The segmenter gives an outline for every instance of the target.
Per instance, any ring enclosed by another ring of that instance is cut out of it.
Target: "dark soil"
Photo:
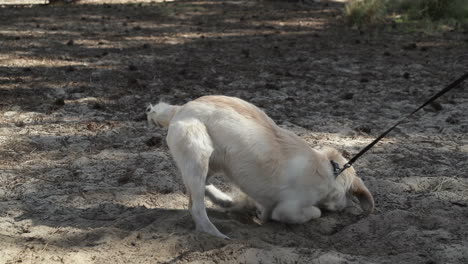
[[[341,19],[343,3],[331,1],[180,1],[161,3],[129,1],[109,1],[107,5],[88,0],[42,6],[0,8],[0,263],[392,263],[468,263],[468,84],[458,87],[393,132],[354,165],[375,197],[376,211],[365,218],[356,206],[339,213],[326,213],[322,218],[303,225],[286,225],[273,222],[259,226],[247,215],[223,213],[211,206],[210,218],[231,240],[226,241],[195,232],[183,187],[164,140],[166,131],[146,125],[145,109],[148,104],[164,100],[173,104],[181,104],[203,95],[220,94],[240,97],[262,108],[280,125],[294,131],[313,145],[332,145],[352,156],[397,120],[468,69],[468,34],[456,31],[439,31],[430,35],[406,30],[404,26],[359,30],[348,28]],[[236,192],[220,177],[214,183],[228,191]]]

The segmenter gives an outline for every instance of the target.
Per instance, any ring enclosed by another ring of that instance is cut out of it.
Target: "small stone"
[[[355,131],[362,132],[368,134],[370,134],[372,130],[370,127],[371,126],[366,125],[362,125],[354,129],[357,130]]]
[[[98,124],[94,122],[91,122],[87,124],[86,127],[89,131],[97,131],[99,129],[99,125]]]
[[[404,50],[413,50],[417,48],[418,47],[416,43],[409,43],[411,44],[407,44],[402,47]]]
[[[20,127],[24,127],[25,125],[26,124],[22,121],[17,121],[16,123],[15,121],[15,126]]]
[[[129,174],[127,173],[119,177],[117,181],[118,181],[118,183],[122,185],[127,183],[129,182],[131,178]]]
[[[349,100],[353,99],[354,95],[354,93],[346,93],[342,95],[341,98],[341,99],[345,100]]]
[[[57,98],[54,102],[54,104],[58,106],[62,106],[65,105],[65,102],[63,98]]]
[[[450,117],[449,117],[445,120],[447,123],[455,125],[460,123],[460,120],[452,116]]]
[[[242,49],[241,51],[242,55],[246,58],[249,58],[250,56],[250,51],[246,49]]]
[[[274,90],[278,89],[278,88],[276,84],[271,82],[268,82],[265,84],[265,88]]]
[[[433,102],[429,104],[432,106],[431,107],[436,111],[441,111],[443,108],[441,104],[437,102]]]
[[[159,137],[154,137],[156,136],[152,137],[145,142],[146,145],[150,147],[158,147],[162,145],[162,139]]]
[[[92,104],[91,108],[97,110],[103,110],[105,108],[104,105],[98,102],[97,102],[93,104]]]
[[[179,69],[178,74],[182,75],[186,75],[187,74],[187,70],[184,68],[180,70]]]

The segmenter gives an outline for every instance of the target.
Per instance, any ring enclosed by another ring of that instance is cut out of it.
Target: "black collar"
[[[330,162],[332,166],[334,175],[335,175],[336,178],[341,170],[340,167],[338,163],[332,160],[330,160]]]

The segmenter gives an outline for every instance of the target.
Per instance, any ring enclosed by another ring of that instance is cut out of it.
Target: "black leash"
[[[465,80],[468,79],[468,72],[453,82],[433,96],[427,101],[419,107],[403,118],[398,121],[394,125],[384,132],[372,142],[369,144],[351,159],[340,169],[336,166],[338,165],[332,161],[332,165],[335,173],[335,177],[336,177],[348,168],[352,166],[353,163],[363,155],[384,137],[396,127],[404,121],[409,117],[438,98],[459,85]]]

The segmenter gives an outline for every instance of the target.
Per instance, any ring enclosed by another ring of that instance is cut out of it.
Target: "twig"
[[[40,252],[41,253],[46,249],[49,243],[47,242],[43,248]]]

